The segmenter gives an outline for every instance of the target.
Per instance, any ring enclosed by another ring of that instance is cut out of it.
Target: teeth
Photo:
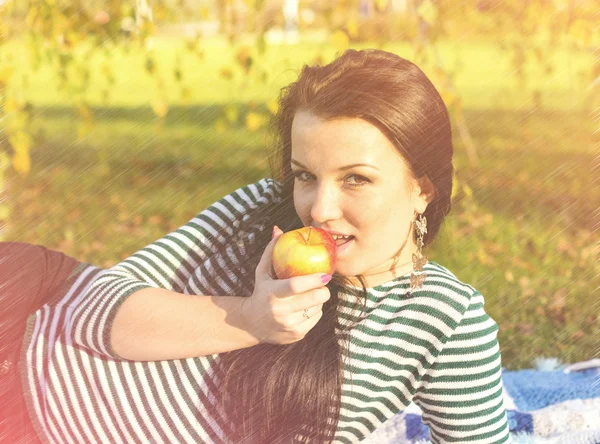
[[[342,239],[347,239],[351,236],[347,235],[349,236],[337,235],[333,235],[331,236],[335,239],[333,240]]]

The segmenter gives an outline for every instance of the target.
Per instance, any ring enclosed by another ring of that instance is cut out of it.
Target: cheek
[[[354,205],[351,211],[356,222],[360,227],[370,238],[375,239],[379,242],[383,238],[392,238],[400,233],[404,231],[404,220],[407,220],[408,214],[406,209],[398,205],[390,205],[390,202],[394,202],[393,197],[391,201],[382,197],[362,200],[359,205]]]
[[[386,209],[382,208],[376,197],[369,197],[365,196],[365,198],[359,197],[355,197],[345,202],[343,207],[344,217],[353,227],[361,231],[363,235],[371,236],[376,235],[380,228],[382,219],[387,217]]]
[[[362,220],[366,221],[375,220],[383,216],[385,217],[388,213],[388,207],[385,200],[382,196],[376,193],[365,193],[364,195],[356,196],[348,201],[346,207],[354,214]]]

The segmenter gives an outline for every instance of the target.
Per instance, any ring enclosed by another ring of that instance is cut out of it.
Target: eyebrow
[[[345,170],[350,169],[354,167],[357,167],[362,166],[371,168],[375,169],[379,171],[379,168],[369,164],[359,163],[355,163],[357,164],[352,164],[348,165],[338,168],[338,170]],[[291,163],[308,170],[308,168],[299,162],[293,159],[292,158]]]

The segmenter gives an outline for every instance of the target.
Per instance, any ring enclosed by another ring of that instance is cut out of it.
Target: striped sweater
[[[244,251],[256,238],[255,233],[234,236],[241,221],[258,214],[263,206],[281,197],[282,184],[267,178],[232,192],[165,237],[159,239],[107,271],[85,263],[68,284],[63,298],[55,305],[46,305],[29,317],[20,363],[28,410],[43,443],[172,443],[227,442],[233,426],[226,421],[226,414],[214,406],[219,381],[214,370],[220,355],[166,361],[138,362],[121,359],[111,347],[109,333],[118,308],[130,294],[147,287],[161,287],[189,295],[230,295],[235,285],[235,270],[244,264]],[[350,360],[345,366],[340,420],[337,425],[335,443],[357,443],[410,404],[421,409],[434,442],[504,443],[510,440],[502,390],[500,354],[497,339],[498,325],[485,313],[483,296],[436,262],[425,264],[426,284],[408,296],[409,274],[369,289],[363,320],[350,331]],[[342,292],[338,314],[342,323],[358,320],[359,313]],[[222,256],[214,255],[213,244],[229,245]],[[216,230],[224,228],[228,236],[218,235]]]

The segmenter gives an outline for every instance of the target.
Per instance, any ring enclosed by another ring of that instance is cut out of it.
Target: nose
[[[342,214],[339,199],[339,194],[335,187],[335,186],[324,183],[315,187],[311,208],[311,219],[321,225],[330,220],[335,220],[341,218]]]

